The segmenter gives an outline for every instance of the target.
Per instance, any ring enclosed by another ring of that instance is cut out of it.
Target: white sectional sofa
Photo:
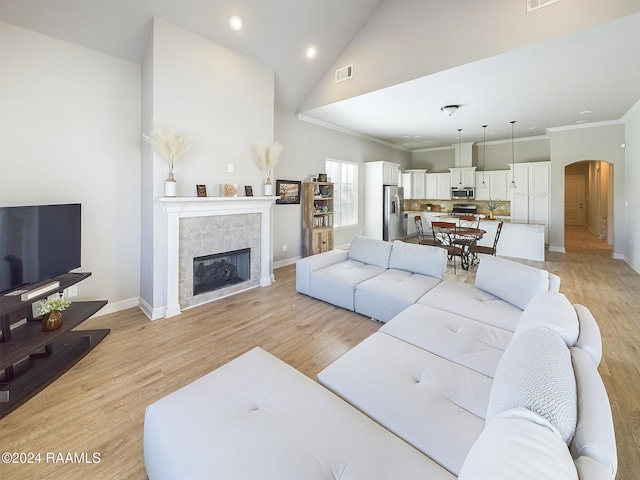
[[[409,285],[382,289],[376,281],[362,291],[374,309],[385,309],[385,325],[320,373],[317,383],[257,347],[207,375],[147,407],[144,426],[144,460],[149,478],[300,479],[556,479],[613,480],[617,469],[615,438],[608,397],[597,370],[602,351],[598,324],[585,306],[573,305],[556,290],[560,280],[547,272],[490,256],[481,260],[474,285],[441,280],[444,269],[432,247],[392,244],[385,267],[383,247],[360,238],[354,243],[372,256],[330,252],[305,259],[297,273],[297,289],[359,312],[358,286],[375,279]],[[426,255],[411,262],[401,255],[390,262],[397,245],[399,254]],[[328,288],[333,275],[335,292]],[[406,303],[394,316],[386,317]]]

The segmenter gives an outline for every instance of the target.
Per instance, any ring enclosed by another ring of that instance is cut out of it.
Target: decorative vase
[[[168,178],[165,182],[164,191],[165,197],[175,197],[176,195],[176,183],[173,172],[170,172]]]
[[[42,327],[45,332],[49,331],[53,331],[60,328],[62,325],[62,312],[59,310],[52,310],[45,314],[43,318]]]
[[[267,196],[272,196],[273,194],[273,186],[271,182],[270,176],[268,176],[267,179],[266,183],[264,187],[264,195]]]
[[[495,211],[491,210],[489,212],[489,219],[494,219],[494,212]]]

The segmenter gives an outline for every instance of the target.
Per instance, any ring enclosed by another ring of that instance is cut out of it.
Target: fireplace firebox
[[[193,292],[194,296],[250,280],[251,274],[251,248],[242,249],[208,255],[193,258]]]

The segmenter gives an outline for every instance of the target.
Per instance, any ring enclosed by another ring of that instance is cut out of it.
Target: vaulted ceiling
[[[140,64],[154,15],[275,69],[277,106],[300,114],[303,119],[373,137],[408,150],[451,145],[461,127],[464,141],[481,141],[485,123],[489,141],[510,137],[510,120],[516,120],[516,137],[542,135],[550,127],[619,120],[640,98],[640,0],[580,1],[561,0],[528,14],[523,0],[255,0],[0,0],[0,20],[135,63]],[[335,83],[335,69],[353,64],[353,79]],[[234,13],[243,17],[244,25],[240,31],[230,30],[227,21]],[[439,108],[449,103],[461,106],[451,118],[443,115]],[[311,45],[317,48],[317,58],[307,59],[304,50]]]

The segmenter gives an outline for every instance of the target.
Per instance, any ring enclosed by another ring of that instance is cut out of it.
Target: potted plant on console
[[[62,327],[62,313],[71,303],[68,299],[61,297],[56,297],[41,301],[41,302],[36,308],[36,315],[43,315],[43,331],[52,331]]]
[[[487,204],[487,208],[489,211],[489,219],[494,219],[494,215],[495,210],[497,210],[499,206],[499,199],[495,199],[495,200],[490,199]]]

